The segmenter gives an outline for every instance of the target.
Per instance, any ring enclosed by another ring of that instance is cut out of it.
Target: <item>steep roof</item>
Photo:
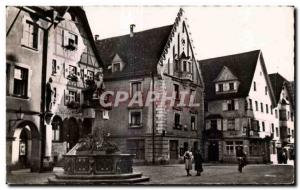
[[[226,99],[231,98],[237,98],[244,97],[248,96],[251,86],[255,70],[260,54],[260,50],[253,51],[237,54],[220,57],[209,59],[199,61],[200,66],[204,80],[205,86],[205,99],[208,100]],[[237,93],[221,94],[215,94],[215,83],[213,82],[217,77],[223,68],[224,66],[228,67],[233,74],[237,77],[240,83],[239,88]]]
[[[294,91],[293,87],[292,82],[290,82],[278,73],[271,73],[273,74],[269,74],[269,77],[271,82],[275,97],[276,103],[278,103],[280,98],[280,96],[282,89],[283,85],[285,85],[287,89],[289,97],[292,99],[290,101],[293,105],[294,101],[294,96],[293,98]]]
[[[126,35],[100,40],[96,41],[96,46],[104,64],[104,73],[106,80],[119,78],[143,76],[148,75],[152,72],[155,74],[157,73],[156,67],[165,45],[172,29],[173,25],[168,25],[161,27],[152,29],[134,33],[134,36]],[[125,65],[122,71],[113,73],[109,70],[107,68],[111,63],[116,54],[120,56]]]

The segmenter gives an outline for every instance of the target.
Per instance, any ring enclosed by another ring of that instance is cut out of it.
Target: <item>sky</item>
[[[228,55],[250,51],[258,49],[262,50],[263,56],[267,67],[268,73],[273,73],[277,72],[289,80],[294,80],[294,28],[293,9],[289,7],[203,7],[199,6],[193,7],[183,7],[186,14],[195,48],[196,56],[198,60]],[[136,24],[135,31],[137,32],[174,23],[179,7],[175,6],[170,7],[162,6],[116,6],[112,7],[106,6],[98,6],[90,7],[86,6],[85,9],[93,34],[98,34],[101,39],[128,34],[130,24]]]

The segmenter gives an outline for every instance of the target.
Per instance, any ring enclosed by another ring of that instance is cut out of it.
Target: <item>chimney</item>
[[[96,42],[99,38],[99,35],[95,35],[94,38],[95,36],[95,40]]]
[[[134,35],[134,30],[135,24],[131,24],[130,27],[130,37],[133,37]]]

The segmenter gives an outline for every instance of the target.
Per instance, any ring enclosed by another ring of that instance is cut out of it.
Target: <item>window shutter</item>
[[[219,118],[217,121],[217,129],[221,131],[222,129],[221,124],[221,120]]]
[[[229,89],[229,83],[224,83],[224,91],[228,91]]]
[[[217,84],[215,84],[216,92],[219,92],[219,85]]]
[[[234,107],[235,105],[235,110],[238,110],[239,109],[239,105],[238,100],[237,98],[235,101],[234,99],[234,105],[235,103]]]
[[[239,118],[235,118],[235,130],[238,130],[236,131],[240,130],[240,127]]]
[[[64,69],[65,73],[64,71],[64,76],[67,77],[69,76],[70,69],[69,68],[69,64],[65,63],[64,64]]]
[[[227,131],[227,119],[223,119],[223,130],[226,131]]]
[[[237,82],[234,82],[234,90],[237,90]]]
[[[222,104],[222,110],[225,111],[227,110],[227,101],[224,101]]]
[[[69,32],[68,31],[62,30],[62,34],[63,38],[62,37],[63,43],[62,42],[63,47],[64,47],[68,45],[69,35],[68,36]]]
[[[206,128],[208,131],[211,127],[211,123],[210,120],[207,120],[206,123]]]

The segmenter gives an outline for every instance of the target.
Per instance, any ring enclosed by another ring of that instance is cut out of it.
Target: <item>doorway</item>
[[[178,158],[178,141],[176,140],[170,140],[169,148],[170,150],[170,159],[177,160]]]
[[[219,145],[218,141],[210,141],[208,148],[208,160],[211,161],[218,161],[219,159]]]

